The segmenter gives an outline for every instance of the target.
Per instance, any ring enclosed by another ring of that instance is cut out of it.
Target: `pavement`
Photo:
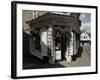
[[[91,65],[90,56],[90,50],[88,50],[88,49],[84,47],[83,50],[82,56],[78,58],[74,61],[73,61],[70,63],[66,63],[66,61],[59,62],[59,64],[61,64],[65,66],[66,67],[79,67],[83,66],[81,67],[86,66],[90,66]]]
[[[68,62],[64,60],[65,61],[57,61],[54,65],[50,65],[47,61],[43,60],[40,59],[34,56],[30,55],[24,55],[23,58],[23,69],[35,69],[48,68],[55,68],[68,67],[77,67],[90,66],[91,64],[90,58],[91,60],[90,51],[91,51],[90,48],[84,47],[83,48],[82,56],[77,58],[76,60],[71,62],[72,63],[68,63]]]

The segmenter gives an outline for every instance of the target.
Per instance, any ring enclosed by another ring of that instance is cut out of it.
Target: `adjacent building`
[[[85,30],[83,30],[80,35],[80,46],[84,46],[82,47],[86,46],[90,46],[91,44],[91,42],[90,33],[89,33]]]

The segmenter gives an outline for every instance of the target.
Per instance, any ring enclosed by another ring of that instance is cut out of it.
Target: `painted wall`
[[[47,31],[45,30],[46,31],[42,31],[41,34],[41,44],[42,56],[47,56],[48,55],[47,50],[48,52],[47,47]]]

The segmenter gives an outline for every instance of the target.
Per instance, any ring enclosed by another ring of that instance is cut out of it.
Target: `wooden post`
[[[55,64],[55,55],[54,46],[53,35],[53,31],[52,26],[49,26],[47,34],[47,41],[48,47],[50,51],[49,56],[49,63],[51,64]]]

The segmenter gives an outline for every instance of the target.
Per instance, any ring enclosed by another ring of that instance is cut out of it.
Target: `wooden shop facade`
[[[38,17],[35,19],[28,21],[27,24],[29,24],[31,36],[30,39],[30,50],[31,54],[41,59],[45,59],[48,60],[48,63],[53,64],[55,64],[55,61],[58,60],[62,60],[66,59],[66,63],[67,62],[72,60],[72,56],[76,54],[80,45],[79,42],[80,44],[80,31],[81,21],[79,19],[80,14],[76,13],[71,13],[71,15],[69,16],[59,14],[51,13],[47,13],[43,15]]]

